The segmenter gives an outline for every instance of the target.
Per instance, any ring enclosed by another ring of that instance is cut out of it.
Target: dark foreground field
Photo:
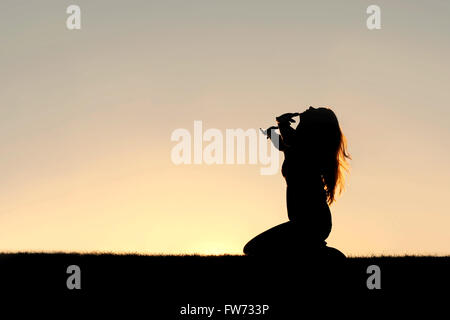
[[[283,258],[256,258],[241,256],[145,256],[137,255],[41,253],[0,254],[0,288],[5,310],[6,300],[25,301],[44,301],[51,310],[56,305],[70,305],[79,311],[88,305],[107,308],[111,312],[117,309],[144,310],[146,319],[268,319],[303,318],[307,309],[318,314],[331,313],[346,313],[362,308],[371,313],[389,306],[401,311],[403,307],[410,311],[420,303],[434,309],[441,306],[441,300],[448,301],[450,285],[450,257],[395,257],[349,258],[341,261],[337,260],[319,261],[311,259],[296,260]],[[73,264],[80,267],[81,289],[69,290],[66,283],[69,276],[66,269]],[[380,268],[380,289],[369,289],[366,282],[369,276],[366,269],[373,264]],[[207,314],[204,307],[214,308],[213,314]],[[239,316],[236,310],[241,305]],[[190,315],[182,314],[189,311]]]

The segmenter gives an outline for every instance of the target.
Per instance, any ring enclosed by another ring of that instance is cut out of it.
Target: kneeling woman
[[[346,160],[349,156],[346,150],[346,143],[335,114],[330,108],[310,108],[301,113],[288,113],[276,118],[278,126],[267,129],[267,135],[278,149],[284,152],[285,158],[282,167],[282,172],[287,184],[286,198],[289,221],[268,230],[257,236],[247,243],[244,248],[244,253],[248,255],[264,255],[293,253],[297,251],[314,251],[326,246],[325,240],[331,231],[332,221],[329,206],[334,200],[336,191],[340,192],[343,186],[343,169],[347,169]],[[296,129],[290,126],[294,116],[300,116],[300,121]],[[273,131],[278,128],[280,136]]]

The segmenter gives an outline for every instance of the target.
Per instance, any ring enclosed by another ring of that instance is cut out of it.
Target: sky
[[[0,4],[0,238],[0,251],[98,251],[160,253],[240,254],[245,243],[260,232],[287,220],[284,180],[279,172],[274,175],[260,175],[260,164],[173,164],[170,152],[177,143],[171,140],[172,132],[182,127],[193,133],[194,120],[202,121],[203,129],[254,129],[273,125],[275,117],[286,112],[301,112],[309,106],[330,106],[337,115],[352,157],[345,191],[332,206],[333,229],[326,242],[348,255],[407,254],[450,254],[450,218],[447,200],[450,193],[450,89],[450,3],[446,1],[249,1],[173,1],[47,1],[2,0]],[[68,30],[66,7],[76,3],[81,9],[81,30]],[[366,8],[375,3],[381,8],[381,30],[368,30]]]

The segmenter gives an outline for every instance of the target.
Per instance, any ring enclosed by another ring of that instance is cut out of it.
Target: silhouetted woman
[[[287,184],[286,200],[289,221],[268,230],[257,236],[247,243],[243,250],[245,254],[254,255],[293,253],[300,250],[308,252],[318,250],[326,246],[325,240],[331,231],[332,221],[329,206],[335,199],[336,192],[342,190],[343,184],[343,169],[346,169],[346,160],[349,156],[346,150],[346,140],[340,129],[336,116],[330,108],[310,108],[301,113],[286,113],[276,118],[279,127],[271,127],[265,131],[276,147],[286,155],[282,167],[282,172]],[[296,129],[290,127],[294,116],[300,116],[300,121]],[[274,129],[279,129],[280,135],[275,133]]]

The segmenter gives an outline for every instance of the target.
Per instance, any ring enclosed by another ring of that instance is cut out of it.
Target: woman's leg
[[[296,224],[292,222],[287,222],[276,226],[258,235],[247,243],[244,248],[244,253],[247,255],[277,254],[289,251],[302,245],[301,242],[301,233]]]
[[[329,235],[329,231],[322,235],[308,229],[308,226],[303,226],[299,223],[290,221],[276,226],[256,236],[246,244],[243,251],[247,255],[275,255],[292,254],[313,251],[326,246],[325,238]]]

